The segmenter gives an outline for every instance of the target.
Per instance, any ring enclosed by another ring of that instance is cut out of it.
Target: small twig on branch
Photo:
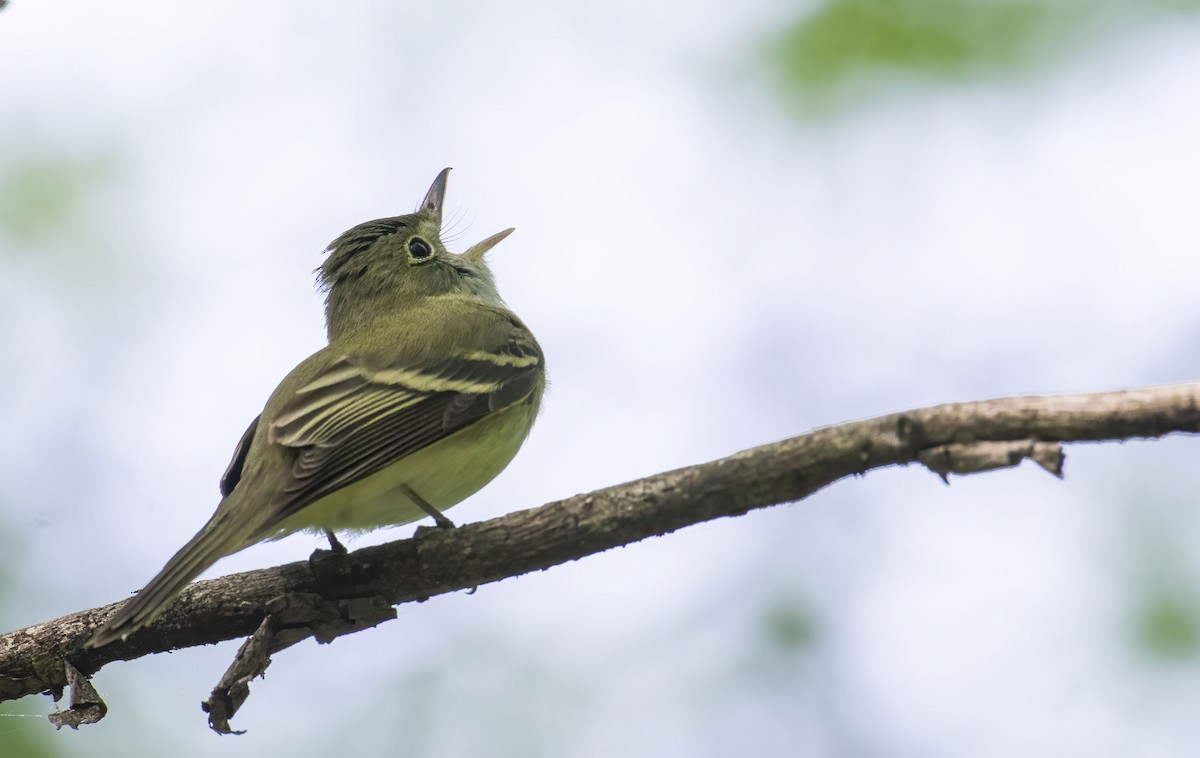
[[[0,701],[71,687],[73,709],[77,687],[84,703],[102,703],[82,677],[114,661],[251,635],[272,615],[265,637],[246,648],[249,663],[236,663],[213,695],[236,706],[245,695],[242,687],[269,663],[269,654],[311,635],[324,642],[395,617],[392,606],[520,575],[705,521],[804,498],[838,479],[886,466],[920,462],[942,477],[1017,464],[1026,457],[1061,476],[1062,452],[1058,443],[1158,437],[1175,432],[1200,433],[1200,382],[1183,385],[1081,395],[1012,398],[942,405],[828,427],[707,463],[691,466],[450,530],[431,530],[416,538],[197,583],[188,588],[155,623],[126,640],[97,649],[82,648],[92,632],[117,604],[87,610],[0,636]]]
[[[81,724],[97,723],[107,713],[107,706],[87,678],[68,662],[63,661],[64,674],[70,689],[69,710],[52,713],[47,717],[57,730],[67,726],[77,730]]]
[[[274,648],[275,639],[273,628],[276,618],[268,612],[258,628],[240,648],[234,660],[214,689],[208,700],[202,702],[202,709],[209,714],[209,726],[219,734],[240,734],[244,732],[232,730],[228,722],[248,697],[250,681],[264,674],[271,662],[270,655],[278,650]]]

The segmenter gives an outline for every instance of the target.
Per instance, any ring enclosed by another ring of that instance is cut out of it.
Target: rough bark
[[[942,405],[828,427],[702,464],[687,467],[453,529],[421,529],[415,537],[346,554],[315,555],[311,560],[199,582],[189,587],[155,623],[124,641],[93,650],[82,645],[117,604],[86,610],[0,636],[0,701],[46,692],[58,698],[68,685],[82,713],[72,726],[100,718],[104,703],[90,687],[76,698],[91,673],[114,661],[253,635],[207,703],[214,728],[229,732],[228,719],[246,696],[248,681],[268,666],[270,654],[312,635],[322,642],[393,619],[394,606],[509,578],[717,518],[742,515],[753,509],[799,500],[844,477],[887,466],[920,463],[943,477],[1015,465],[1027,457],[1059,476],[1064,458],[1059,443],[1111,441],[1200,432],[1200,383],[1083,395],[1011,398]]]

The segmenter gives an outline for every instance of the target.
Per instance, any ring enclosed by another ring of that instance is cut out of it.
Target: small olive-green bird
[[[329,247],[318,277],[326,294],[327,346],[298,365],[280,384],[240,440],[220,484],[223,498],[209,521],[136,596],[127,601],[87,642],[93,648],[124,638],[151,622],[188,583],[221,558],[260,542],[299,531],[360,531],[412,522],[427,514],[448,525],[441,512],[478,491],[506,467],[527,437],[539,409],[545,383],[543,352],[527,326],[502,302],[483,255],[514,230],[497,233],[460,254],[448,252],[439,238],[448,168],[439,174],[416,213],[364,222],[341,235]]]

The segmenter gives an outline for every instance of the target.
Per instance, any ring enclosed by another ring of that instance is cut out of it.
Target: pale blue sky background
[[[509,225],[518,229],[491,257],[503,294],[543,342],[553,379],[545,411],[524,451],[494,484],[450,514],[457,521],[478,520],[832,424],[918,405],[1012,394],[1087,391],[1191,380],[1200,376],[1196,198],[1200,196],[1200,28],[1187,18],[1131,24],[1119,16],[1079,54],[1020,79],[934,86],[884,78],[849,109],[799,121],[779,101],[758,49],[799,10],[771,0],[737,4],[382,3],[108,4],[15,1],[0,17],[0,177],[61,172],[65,224],[0,237],[0,409],[6,422],[0,454],[0,624],[11,629],[114,600],[141,586],[210,514],[231,448],[280,377],[323,342],[321,302],[311,275],[327,242],[356,222],[411,210],[442,166],[453,165],[448,202],[458,249]],[[324,648],[309,643],[280,655],[233,724],[249,734],[223,740],[209,733],[198,707],[235,652],[236,642],[106,667],[94,681],[112,710],[101,724],[49,738],[65,755],[376,754],[459,756],[939,756],[1184,755],[1200,738],[1196,650],[1151,656],[1132,631],[1156,597],[1197,609],[1197,441],[1071,447],[1064,483],[1030,467],[942,483],[920,469],[877,472],[791,505],[710,524],[516,580],[401,608],[399,620]],[[220,573],[306,558],[320,541],[301,535],[223,560]],[[48,699],[24,699],[0,711],[44,715]],[[0,718],[0,730],[48,730],[40,720]],[[408,529],[376,534],[355,545],[407,535]]]

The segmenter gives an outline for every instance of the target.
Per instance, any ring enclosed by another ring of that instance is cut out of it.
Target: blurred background
[[[411,211],[439,169],[450,165],[449,236],[456,250],[510,225],[519,230],[490,256],[503,294],[544,344],[554,385],[528,445],[494,484],[450,514],[458,522],[479,520],[855,418],[929,404],[1016,394],[1102,390],[1200,379],[1196,198],[1200,195],[1200,2],[1129,0],[879,0],[561,3],[105,3],[12,1],[0,16],[0,625],[11,630],[124,597],[141,586],[211,513],[232,446],[285,372],[323,344],[322,302],[311,275],[327,242],[356,222]],[[423,756],[1180,756],[1200,742],[1200,446],[1183,438],[1070,448],[1065,483],[1031,466],[942,482],[920,468],[894,469],[839,483],[803,502],[709,524],[529,576],[399,609],[399,620],[323,647],[308,643],[280,654],[233,723],[247,735],[220,739],[198,709],[236,650],[236,642],[105,667],[94,679],[111,713],[78,733],[51,731],[48,697],[0,704],[0,754],[28,756],[386,755]],[[302,534],[223,560],[209,576],[306,558],[322,541]],[[354,547],[409,535],[410,528],[364,536]]]

